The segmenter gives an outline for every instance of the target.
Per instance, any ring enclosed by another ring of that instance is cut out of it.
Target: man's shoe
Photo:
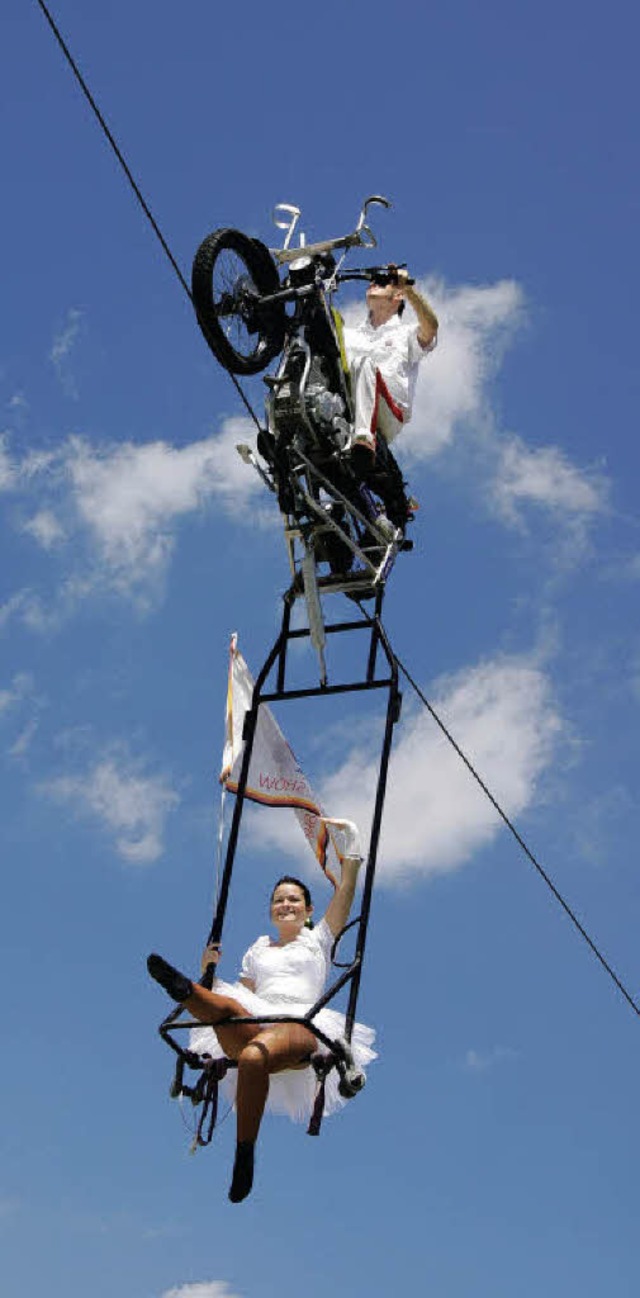
[[[184,1003],[193,992],[193,982],[163,959],[160,955],[153,953],[148,957],[147,966],[149,974],[168,994],[176,1003]]]
[[[367,449],[374,453],[376,448],[376,440],[374,434],[366,430],[362,430],[354,433],[351,444],[352,450],[358,447]]]
[[[375,465],[376,448],[375,437],[369,432],[363,431],[354,434],[349,450],[349,454],[352,468],[358,477],[366,478]]]
[[[382,534],[386,541],[390,543],[396,541],[401,542],[403,535],[401,528],[396,528],[392,522],[385,513],[380,513],[375,521],[375,525]]]

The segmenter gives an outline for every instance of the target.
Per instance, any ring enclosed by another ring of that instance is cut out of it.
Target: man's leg
[[[387,439],[391,440],[401,428],[404,415],[403,407],[397,402],[380,372],[368,356],[352,369],[352,380],[354,391],[355,409],[354,450],[360,448],[375,451],[376,435],[383,421],[387,428]]]
[[[370,469],[367,484],[382,501],[386,515],[394,527],[404,530],[409,516],[409,506],[406,494],[406,485],[398,464],[384,436],[380,433],[377,438],[374,464]]]
[[[408,509],[402,473],[388,445],[401,429],[404,411],[394,399],[380,372],[368,358],[358,366],[355,383],[356,405],[356,423],[351,455],[352,466],[359,477],[382,501],[387,516],[394,526],[403,529],[407,520]]]

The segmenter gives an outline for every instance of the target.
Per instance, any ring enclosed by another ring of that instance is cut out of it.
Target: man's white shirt
[[[418,340],[418,325],[414,323],[405,323],[396,315],[385,323],[373,328],[367,317],[360,325],[344,327],[344,337],[347,359],[355,372],[366,358],[379,370],[394,400],[402,407],[404,414],[403,423],[407,423],[411,415],[419,364],[423,357],[436,346],[436,338],[425,348]]]

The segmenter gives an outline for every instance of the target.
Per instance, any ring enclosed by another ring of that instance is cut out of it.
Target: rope
[[[190,288],[181,270],[128,165],[103,115],[44,0],[36,0],[56,40],[117,159],[142,209],[191,304],[193,300]],[[226,371],[256,428],[261,432],[261,425],[237,378],[230,372]]]

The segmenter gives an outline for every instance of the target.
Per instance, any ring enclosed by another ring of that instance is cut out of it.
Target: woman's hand
[[[324,823],[334,827],[341,833],[343,840],[340,855],[346,858],[362,860],[362,850],[360,834],[358,827],[353,821],[342,818],[321,817]]]
[[[207,946],[203,953],[201,961],[201,971],[203,975],[206,972],[208,967],[212,965],[217,966],[222,953],[221,948],[219,943],[214,943]]]

